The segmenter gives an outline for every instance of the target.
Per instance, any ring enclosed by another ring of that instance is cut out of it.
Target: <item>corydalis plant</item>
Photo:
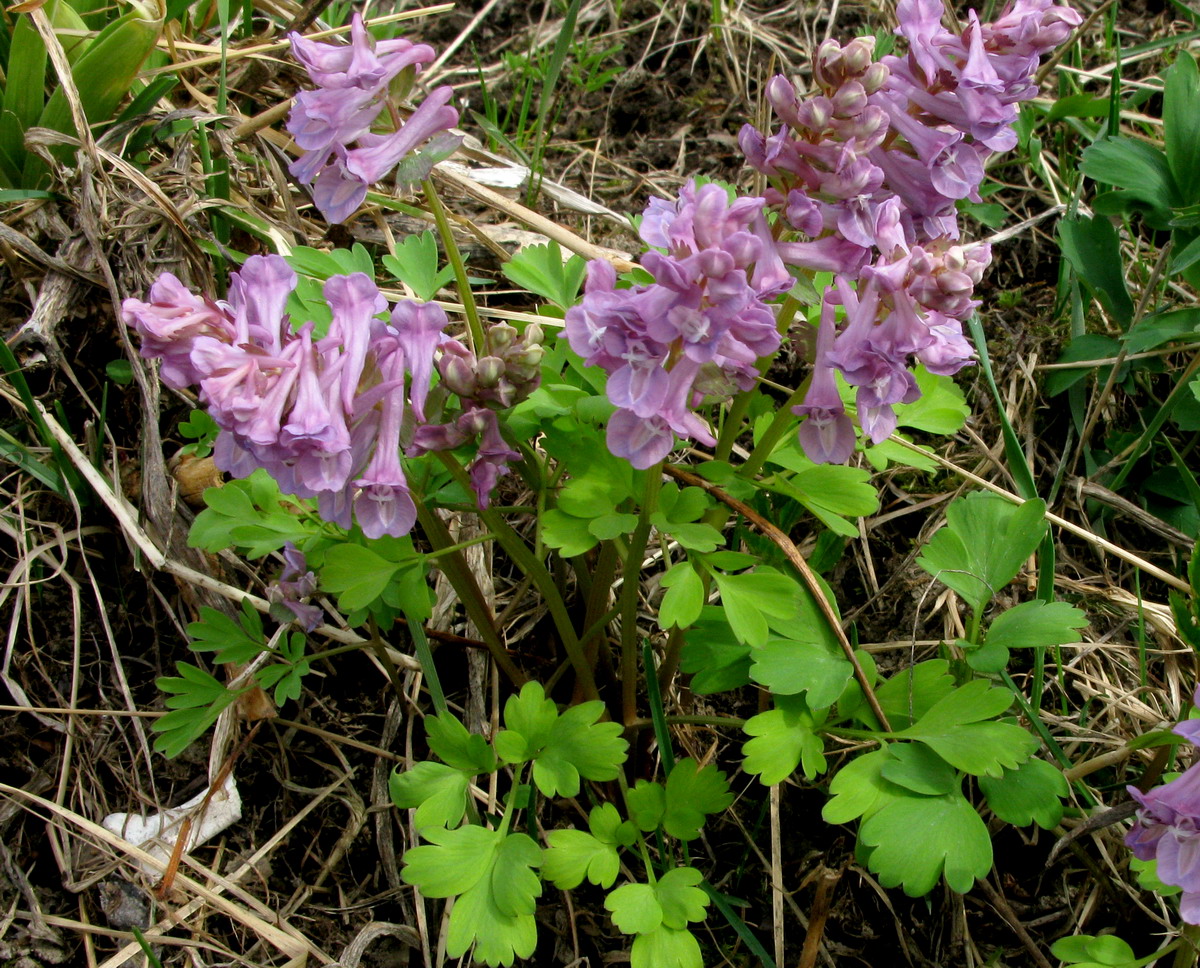
[[[306,68],[317,89],[297,93],[286,128],[304,153],[289,168],[302,184],[311,185],[314,203],[330,223],[345,222],[364,201],[368,187],[401,165],[398,176],[403,183],[413,183],[427,177],[434,164],[451,154],[462,140],[448,133],[458,122],[458,112],[448,104],[454,94],[450,86],[437,87],[406,121],[401,121],[391,99],[407,88],[418,69],[435,58],[432,47],[398,38],[374,43],[357,12],[352,20],[350,45],[325,44],[309,40],[296,33],[289,35],[294,55]],[[373,131],[386,105],[391,131]]]

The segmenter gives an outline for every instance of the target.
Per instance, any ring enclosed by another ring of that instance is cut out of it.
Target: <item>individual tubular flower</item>
[[[1180,915],[1189,924],[1200,924],[1200,763],[1196,763],[1178,777],[1145,793],[1132,786],[1127,789],[1139,805],[1133,826],[1126,836],[1126,843],[1139,860],[1157,862],[1156,875],[1163,883],[1181,888]],[[1197,720],[1186,720],[1173,731],[1195,745],[1198,737]],[[1193,701],[1200,702],[1200,690]]]
[[[311,632],[321,623],[323,616],[322,609],[306,601],[317,592],[318,584],[316,574],[308,569],[305,557],[289,540],[282,549],[285,565],[278,579],[267,586],[266,597],[273,606],[282,606],[291,617],[307,632]]]
[[[583,300],[566,314],[564,336],[584,361],[608,371],[607,396],[618,409],[608,423],[607,438],[610,451],[643,469],[667,457],[676,436],[712,447],[716,439],[693,410],[708,389],[716,386],[750,388],[758,375],[755,361],[774,352],[780,344],[774,313],[765,301],[790,288],[791,280],[764,218],[764,198],[730,198],[721,186],[687,183],[674,204],[654,198],[647,207],[641,229],[644,241],[666,251],[645,253],[641,263],[655,278],[654,284],[619,289],[614,267],[600,259],[589,263]]]
[[[233,339],[233,321],[225,311],[210,299],[194,295],[171,273],[165,272],[151,285],[149,302],[129,298],[122,305],[122,322],[140,335],[142,356],[163,361],[160,371],[163,381],[175,389],[182,389],[199,381],[199,373],[190,362],[191,343],[198,336],[213,336],[227,343]]]
[[[294,52],[318,87],[296,95],[286,128],[304,153],[289,168],[302,184],[311,185],[315,205],[330,222],[346,221],[362,203],[370,184],[380,181],[403,161],[398,177],[407,184],[426,177],[434,164],[454,151],[462,139],[446,133],[458,123],[458,112],[447,104],[454,93],[449,86],[439,88],[401,124],[393,111],[389,114],[399,127],[379,134],[372,131],[387,102],[395,79],[406,71],[415,72],[435,58],[432,47],[398,39],[374,43],[357,12],[352,19],[350,45],[332,45],[310,41],[295,33],[288,35]]]

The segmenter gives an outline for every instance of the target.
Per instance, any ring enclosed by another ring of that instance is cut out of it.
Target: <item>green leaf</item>
[[[777,696],[805,693],[808,706],[815,709],[833,706],[853,674],[853,667],[839,648],[831,647],[827,642],[832,635],[824,618],[820,617],[816,626],[805,629],[808,634],[816,636],[826,631],[825,642],[773,638],[752,652],[751,678],[767,688]]]
[[[915,739],[925,744],[954,767],[974,775],[1001,776],[1004,769],[1013,769],[1028,758],[1037,748],[1037,740],[1026,730],[1014,724],[997,722],[981,722],[1006,710],[1012,701],[1012,694],[1006,689],[993,687],[984,679],[969,682],[938,702],[914,725],[895,734],[899,738]]]
[[[666,791],[662,784],[647,780],[640,780],[626,793],[626,801],[631,821],[642,831],[651,831],[657,828],[661,822],[666,810]]]
[[[826,803],[822,811],[822,818],[829,823],[845,823],[860,817],[869,818],[888,804],[909,795],[906,790],[883,777],[883,769],[892,759],[889,746],[860,755],[841,768],[834,776],[830,784],[831,799]]]
[[[761,485],[792,498],[806,507],[830,529],[847,536],[858,536],[857,528],[847,520],[870,514],[878,510],[878,494],[869,482],[870,474],[866,470],[842,465],[814,464],[801,453],[795,440],[791,439],[771,454],[769,462],[786,468],[794,472],[789,476],[775,475]]]
[[[1195,108],[1200,102],[1200,73],[1195,59],[1186,48],[1179,51],[1174,64],[1164,75],[1163,117],[1165,148],[1168,165],[1182,199],[1192,201],[1200,200],[1200,172],[1196,163],[1200,155],[1200,119]]]
[[[704,583],[695,569],[689,561],[683,561],[671,567],[662,577],[661,583],[667,590],[660,604],[658,623],[661,629],[668,629],[673,627],[686,628],[692,625],[700,616],[704,605],[705,595]]]
[[[544,856],[543,875],[559,888],[569,890],[578,886],[586,879],[597,886],[608,888],[614,883],[619,872],[619,856],[615,845],[601,841],[592,834],[572,829],[562,829],[548,832],[546,836],[549,846]]]
[[[1166,155],[1160,150],[1148,144],[1123,137],[1111,137],[1096,141],[1084,151],[1080,165],[1081,173],[1099,182],[1124,189],[1123,196],[1148,208],[1152,223],[1161,223],[1158,227],[1164,227],[1169,217],[1169,210],[1177,204],[1178,199],[1176,186],[1171,174]]]
[[[872,848],[867,863],[885,887],[901,886],[909,896],[921,896],[931,891],[943,873],[949,887],[959,893],[968,893],[977,878],[985,877],[991,868],[993,857],[990,837],[986,826],[970,803],[958,791],[937,797],[905,796],[891,800],[863,822],[859,836],[863,844]]]
[[[589,826],[592,834],[602,843],[628,847],[633,845],[637,838],[636,828],[628,821],[623,821],[614,805],[606,802],[595,807],[589,812]]]
[[[207,508],[198,515],[189,533],[188,545],[214,553],[236,546],[252,560],[279,549],[289,542],[300,544],[310,537],[319,527],[298,517],[294,510],[287,510],[280,504],[284,499],[274,481],[260,468],[248,479],[231,481],[221,487],[208,488],[203,495]]]
[[[381,598],[402,567],[399,563],[384,558],[371,549],[360,545],[345,543],[333,547],[326,551],[323,565],[320,570],[320,586],[322,590],[337,595],[339,608],[347,612],[369,607]]]
[[[515,284],[552,302],[564,310],[574,305],[586,271],[586,262],[582,257],[572,254],[564,263],[562,250],[556,242],[551,241],[547,244],[525,246],[500,268],[503,274]]]
[[[491,849],[487,851],[487,866],[477,880],[462,893],[451,912],[446,937],[447,953],[454,958],[460,957],[474,944],[474,959],[488,965],[512,965],[515,959],[529,957],[536,948],[537,932],[533,914],[542,883],[532,869],[540,863],[541,851],[527,834],[511,834],[504,838],[497,832],[487,832],[495,835]],[[452,832],[457,834],[475,828],[466,827]],[[427,848],[419,847],[409,851],[405,858],[415,852]]]
[[[978,781],[979,787],[992,810],[1000,819],[1018,826],[1027,826],[1035,822],[1044,829],[1051,830],[1062,820],[1063,806],[1059,799],[1069,796],[1069,786],[1061,771],[1045,760],[1031,758],[1014,769],[1007,770],[999,777],[981,776]]]
[[[922,718],[930,708],[952,693],[955,687],[953,677],[948,674],[949,662],[943,659],[931,659],[896,674],[876,689],[876,698],[893,728],[903,728]],[[855,713],[870,728],[880,728],[869,708],[864,706]]]
[[[630,968],[703,968],[704,963],[698,941],[690,930],[661,926],[652,931],[638,934],[633,943],[630,955]]]
[[[560,716],[553,702],[546,699],[540,683],[528,682],[518,696],[510,697],[505,706],[505,728],[494,739],[495,750],[505,762],[518,763],[534,760],[533,779],[539,790],[546,796],[576,796],[580,788],[580,777],[601,782],[615,778],[625,758],[628,744],[620,735],[621,727],[615,722],[596,722],[604,712],[603,703],[596,701],[583,703],[569,709]]]
[[[700,871],[690,867],[678,867],[668,871],[660,877],[654,887],[656,895],[662,910],[662,924],[669,928],[679,929],[686,928],[687,924],[704,920],[709,900],[708,895],[697,886],[704,880]]]
[[[1086,627],[1088,622],[1083,612],[1064,602],[1045,602],[1041,600],[1033,600],[1019,604],[997,616],[987,631],[986,644],[989,648],[1007,650],[1023,647],[1048,647],[1081,641],[1079,630]]]
[[[1111,337],[1095,334],[1084,334],[1073,339],[1056,360],[1057,364],[1078,363],[1115,357],[1121,349],[1120,343]],[[1047,395],[1053,397],[1062,393],[1094,372],[1098,380],[1103,381],[1111,371],[1111,365],[1084,365],[1077,368],[1068,368],[1051,372],[1047,377],[1045,383]]]
[[[452,267],[447,266],[439,270],[439,255],[437,243],[432,232],[427,230],[419,234],[408,234],[397,247],[395,256],[387,255],[382,257],[382,264],[394,277],[406,284],[420,301],[428,302],[453,279],[454,271]]]
[[[631,533],[637,527],[638,519],[636,515],[629,513],[612,512],[594,518],[588,522],[588,531],[599,540],[608,540]]]
[[[789,577],[764,566],[752,572],[731,575],[714,571],[713,576],[719,589],[727,620],[738,640],[752,646],[761,646],[766,642],[769,632],[768,617],[789,618],[795,615],[799,607],[799,586]]]
[[[590,519],[577,517],[558,509],[549,509],[541,515],[541,532],[543,543],[549,547],[559,550],[563,557],[575,557],[584,553],[596,545],[599,540],[589,529]]]
[[[665,787],[665,807],[662,824],[667,833],[681,840],[691,840],[698,837],[706,815],[720,812],[727,808],[734,800],[724,773],[711,764],[701,768],[694,759],[686,758],[677,762],[667,779]]]
[[[1016,576],[1023,564],[1038,547],[1048,527],[1045,517],[1045,503],[1037,499],[1014,505],[996,495],[976,492],[950,506],[947,512],[947,526],[937,532],[923,550],[917,562],[927,572],[962,596],[965,602],[977,613]]]
[[[431,761],[420,761],[407,771],[394,770],[389,779],[389,793],[394,804],[401,809],[416,808],[414,820],[417,829],[422,832],[428,827],[457,827],[466,812],[469,777],[453,767]]]
[[[944,760],[927,747],[918,743],[896,743],[889,747],[890,758],[882,767],[881,774],[884,779],[917,794],[937,796],[951,793],[960,787],[960,782],[956,773]]]
[[[648,884],[632,883],[623,885],[608,894],[604,903],[605,908],[610,912],[614,925],[625,934],[641,934],[650,932],[662,924],[663,910],[653,886]]]
[[[1110,220],[1106,217],[1098,215],[1092,218],[1065,219],[1059,222],[1060,247],[1075,271],[1118,323],[1123,330],[1128,329],[1133,319],[1134,307],[1126,284],[1118,237]]]
[[[244,664],[250,662],[266,649],[266,640],[261,621],[256,610],[243,599],[240,621],[235,621],[216,609],[206,606],[200,607],[200,619],[187,625],[187,632],[190,638],[189,647],[194,652],[215,652],[214,661],[219,664],[232,663]]]
[[[156,680],[156,688],[168,694],[164,704],[171,711],[156,720],[151,727],[158,734],[153,747],[172,759],[214,725],[221,712],[246,690],[232,691],[206,671],[186,662],[176,662],[179,677],[161,677]]]
[[[496,758],[487,742],[482,736],[470,733],[452,713],[445,712],[435,716],[426,716],[424,723],[430,749],[446,764],[470,776],[481,773],[492,773],[496,768]]]
[[[913,372],[922,396],[912,403],[893,405],[899,426],[907,427],[935,434],[946,435],[954,433],[961,429],[970,413],[963,392],[953,378],[931,373],[922,366],[918,366]],[[910,460],[916,455],[906,452],[905,460]]]
[[[1129,353],[1137,353],[1156,348],[1172,340],[1190,338],[1200,329],[1200,308],[1189,307],[1181,309],[1145,316],[1124,335],[1125,347]]]
[[[1162,959],[1163,951],[1138,959],[1131,946],[1115,935],[1075,935],[1060,939],[1051,946],[1051,953],[1072,968],[1137,968]]]
[[[700,619],[684,634],[685,644],[681,654],[681,671],[692,674],[691,687],[693,692],[703,695],[735,689],[748,684],[752,648],[738,641],[725,617],[724,608],[705,606],[701,611]]]
[[[802,766],[805,777],[811,780],[826,770],[823,739],[817,732],[813,715],[802,700],[787,696],[776,696],[774,709],[757,714],[746,722],[743,729],[751,738],[742,748],[744,759],[743,767],[746,772],[758,776],[761,783],[770,786],[778,783],[794,772],[798,765]]]
[[[421,836],[432,843],[411,848],[404,853],[402,879],[416,886],[426,897],[443,898],[460,894],[481,881],[490,872],[502,833],[475,825],[468,825],[454,829],[426,828]]]

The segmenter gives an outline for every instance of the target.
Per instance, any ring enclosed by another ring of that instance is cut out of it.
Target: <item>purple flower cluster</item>
[[[642,265],[654,278],[654,283],[619,290],[613,266],[601,260],[589,264],[583,302],[566,313],[565,334],[574,352],[608,372],[606,393],[617,409],[608,422],[607,440],[610,451],[645,469],[667,457],[676,436],[712,446],[716,439],[693,409],[706,395],[750,388],[757,377],[756,360],[774,352],[780,344],[774,313],[765,302],[791,287],[792,280],[780,258],[765,219],[764,198],[730,198],[720,186],[686,184],[675,204],[653,198],[640,225],[643,241],[657,249],[642,256]]]
[[[291,542],[287,542],[282,550],[285,565],[278,579],[267,586],[266,597],[271,604],[282,608],[281,619],[296,621],[305,631],[310,632],[322,623],[323,613],[320,607],[308,603],[308,599],[318,591],[318,582],[316,574],[308,568],[304,554]]]
[[[1041,56],[1063,42],[1080,19],[1075,11],[1047,0],[1016,0],[993,23],[981,24],[973,11],[961,33],[944,29],[942,0],[899,0],[897,32],[907,41],[907,55],[874,59],[874,38],[821,44],[812,68],[818,93],[802,100],[786,77],[777,76],[768,83],[766,96],[782,126],[768,135],[747,124],[738,139],[750,164],[769,178],[765,201],[802,239],[777,241],[775,248],[785,263],[811,272],[833,272],[835,281],[824,294],[811,384],[796,414],[805,417],[799,439],[810,459],[843,463],[853,452],[857,435],[838,392],[834,370],[855,388],[858,423],[871,442],[882,442],[896,427],[895,404],[915,401],[920,393],[907,367],[914,359],[936,374],[953,374],[974,355],[962,335],[962,323],[978,304],[971,295],[990,259],[989,245],[960,243],[955,204],[962,199],[976,200],[988,155],[1014,147],[1017,103],[1036,94],[1031,78]]]
[[[149,302],[127,298],[122,307],[123,320],[141,336],[143,356],[162,359],[161,378],[176,389],[198,384],[200,399],[221,429],[213,455],[219,468],[241,478],[262,466],[288,494],[317,499],[322,516],[348,529],[355,518],[369,537],[407,534],[417,513],[400,462],[401,425],[405,415],[405,383],[415,417],[423,419],[435,352],[445,339],[446,315],[438,305],[401,301],[386,320],[379,318],[389,307],[372,280],[363,273],[330,277],[323,289],[333,317],[327,333],[318,338],[310,321],[294,332],[284,308],[297,280],[292,268],[279,256],[253,256],[231,277],[228,301],[219,303],[193,294],[168,272],[152,285]]]
[[[458,112],[448,104],[454,92],[449,86],[438,87],[402,124],[393,109],[389,113],[395,129],[387,133],[371,132],[386,103],[394,81],[406,71],[414,72],[435,58],[433,48],[398,38],[374,44],[359,14],[352,19],[350,45],[334,45],[311,41],[294,32],[289,36],[294,54],[306,68],[317,89],[297,93],[286,128],[304,153],[289,168],[302,184],[310,185],[315,205],[330,223],[345,222],[363,202],[368,186],[380,180],[407,158],[400,177],[407,183],[426,177],[435,163],[450,154],[462,140],[446,133],[458,123]]]
[[[1172,781],[1144,793],[1132,786],[1127,789],[1139,804],[1134,825],[1126,836],[1126,843],[1139,860],[1157,862],[1156,876],[1164,883],[1182,888],[1180,915],[1189,924],[1200,924],[1200,761]],[[1190,719],[1178,724],[1173,731],[1195,745],[1200,744],[1200,720]],[[1200,706],[1200,689],[1193,702]]]

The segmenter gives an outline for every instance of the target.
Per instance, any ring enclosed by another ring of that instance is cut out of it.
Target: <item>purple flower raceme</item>
[[[162,379],[178,389],[198,385],[200,399],[221,429],[213,454],[219,468],[242,478],[257,468],[265,468],[285,492],[317,500],[322,515],[349,528],[355,518],[369,537],[406,534],[412,527],[417,513],[400,461],[406,390],[418,419],[423,419],[436,349],[447,342],[445,313],[437,305],[400,302],[384,320],[388,304],[371,279],[360,273],[329,278],[323,290],[333,316],[325,336],[318,336],[311,321],[294,330],[284,309],[297,277],[285,260],[277,256],[252,256],[231,279],[228,301],[219,303],[190,293],[175,277],[165,273],[151,288],[150,303],[128,298],[123,305],[122,319],[141,336],[144,357],[163,359]],[[498,431],[487,439],[486,461],[496,461],[502,449]],[[481,486],[490,479],[481,473]]]
[[[295,621],[306,631],[311,632],[321,623],[323,616],[321,608],[306,602],[318,590],[318,582],[315,573],[308,569],[305,557],[292,542],[287,542],[282,550],[285,566],[278,579],[267,586],[266,593],[268,601],[285,609],[284,618],[290,612]]]
[[[767,177],[766,204],[800,239],[781,238],[774,248],[784,262],[806,272],[832,272],[836,281],[824,294],[813,375],[804,402],[793,410],[805,418],[799,437],[807,456],[818,462],[844,462],[853,451],[853,433],[838,392],[834,370],[855,390],[858,425],[874,444],[884,440],[896,427],[894,404],[912,402],[920,393],[907,367],[915,360],[935,374],[950,375],[969,363],[974,353],[962,334],[962,324],[979,304],[971,297],[991,257],[987,244],[960,244],[955,203],[963,199],[977,200],[988,155],[1014,147],[1017,104],[1036,95],[1032,77],[1041,56],[1063,42],[1081,19],[1076,12],[1051,0],[1013,0],[996,21],[982,24],[974,12],[959,33],[944,28],[942,0],[899,0],[897,33],[907,42],[907,54],[875,60],[873,38],[823,42],[812,63],[817,92],[803,100],[785,77],[770,80],[765,94],[781,126],[766,134],[747,124],[738,138],[749,163]]]
[[[712,447],[716,441],[705,422],[693,410],[711,386],[750,388],[758,375],[755,361],[774,352],[781,342],[768,301],[793,284],[766,222],[763,198],[744,197],[731,200],[724,187],[687,183],[674,204],[653,198],[645,211],[640,233],[647,244],[667,251],[648,251],[641,263],[655,278],[655,283],[618,289],[615,269],[602,259],[589,263],[583,301],[566,314],[564,334],[577,354],[608,372],[607,397],[618,408],[609,421],[606,437],[610,451],[645,469],[667,457],[677,436]]]
[[[1182,888],[1180,915],[1189,924],[1200,924],[1200,761],[1176,778],[1145,793],[1132,786],[1127,789],[1139,804],[1134,825],[1126,836],[1126,843],[1139,860],[1157,862],[1156,876],[1164,883]],[[1200,720],[1184,720],[1173,731],[1195,745],[1200,741]],[[1200,705],[1200,689],[1192,701]]]
[[[399,178],[407,184],[426,178],[433,165],[454,151],[462,139],[448,133],[458,122],[458,112],[448,104],[454,93],[448,85],[436,89],[402,124],[393,110],[388,113],[396,129],[378,133],[372,132],[399,77],[412,75],[436,56],[431,47],[401,39],[385,40],[376,44],[367,32],[359,13],[353,14],[350,45],[326,44],[309,40],[294,32],[289,37],[294,53],[318,88],[296,94],[286,128],[304,153],[289,168],[301,183],[311,186],[314,203],[330,223],[345,222],[364,201],[368,187],[400,165]]]

